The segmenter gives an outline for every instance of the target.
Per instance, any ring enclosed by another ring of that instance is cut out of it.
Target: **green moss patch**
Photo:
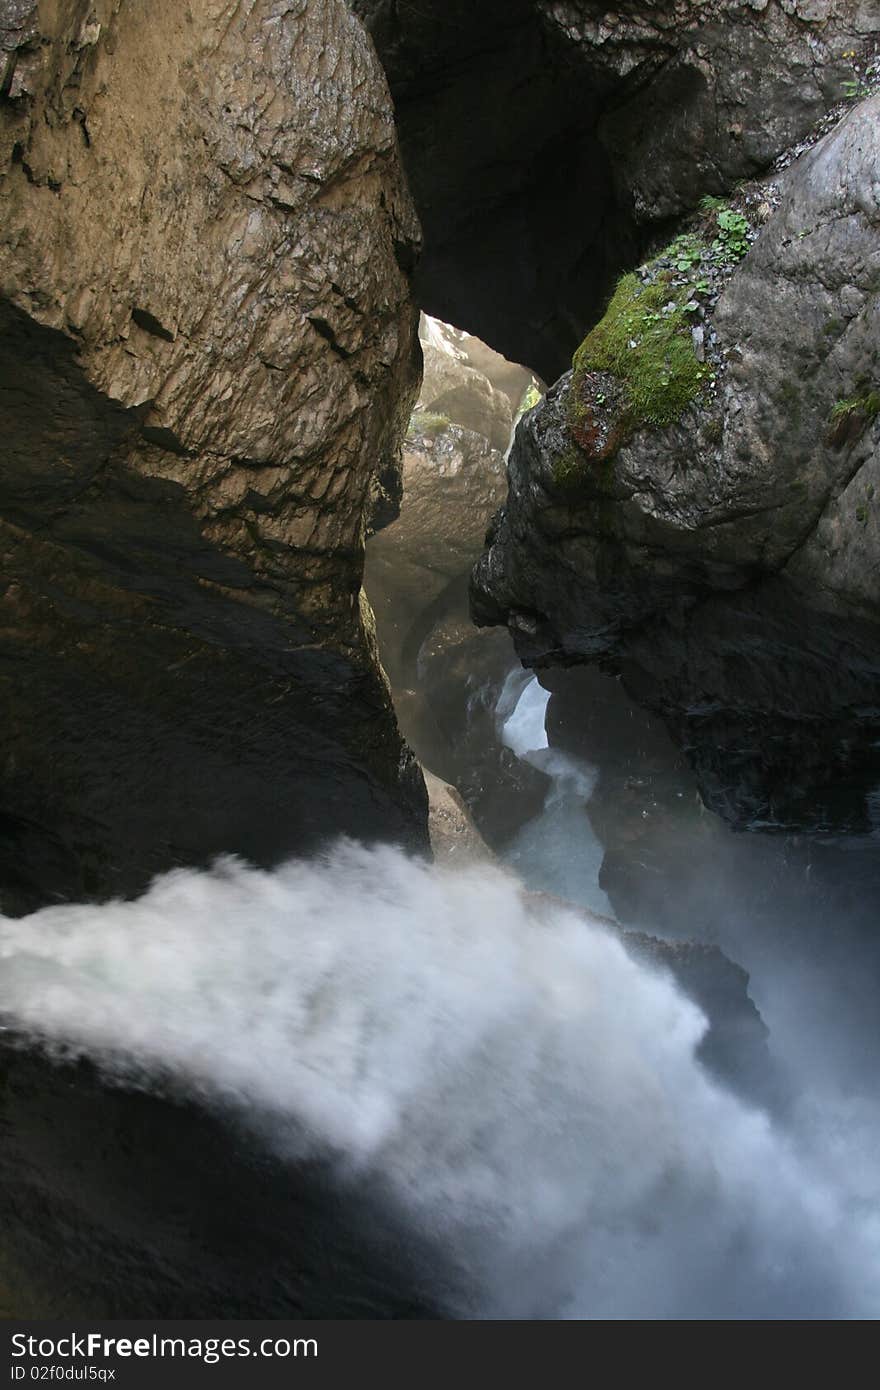
[[[444,414],[427,411],[416,411],[411,416],[407,433],[407,438],[414,438],[420,436],[436,436],[450,427],[450,419]]]
[[[745,214],[719,198],[704,198],[690,225],[637,272],[627,273],[619,280],[603,318],[587,335],[574,357],[567,411],[570,434],[582,453],[582,464],[607,462],[633,433],[644,427],[664,428],[673,425],[715,379],[713,360],[701,361],[695,350],[694,323],[705,325],[708,312],[757,234]],[[706,342],[704,327],[699,339]]]
[[[667,275],[645,285],[635,273],[628,273],[620,279],[603,318],[587,336],[573,358],[575,403],[580,395],[578,380],[588,373],[608,372],[625,386],[630,430],[646,424],[662,427],[670,426],[698,395],[711,370],[695,356],[688,312],[671,290]]]

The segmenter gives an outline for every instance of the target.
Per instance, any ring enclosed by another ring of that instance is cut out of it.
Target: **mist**
[[[342,1184],[366,1185],[434,1243],[458,1276],[444,1296],[451,1316],[533,1318],[870,1317],[880,1309],[880,1227],[864,1180],[875,1137],[858,1127],[830,1148],[730,1094],[704,1070],[695,1054],[707,1022],[667,975],[629,957],[615,933],[569,910],[525,897],[515,877],[501,868],[437,868],[393,850],[341,843],[320,858],[263,872],[226,859],[209,872],[175,870],[136,901],[48,908],[22,920],[0,919],[0,1010],[7,1028],[52,1052],[84,1054],[121,1083],[162,1086],[170,1079],[210,1105],[234,1109],[261,1143],[292,1159],[312,1154],[333,1165]]]

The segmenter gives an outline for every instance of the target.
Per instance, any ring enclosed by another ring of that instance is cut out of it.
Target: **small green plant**
[[[724,432],[723,423],[721,418],[716,415],[707,420],[705,427],[705,436],[708,442],[712,444],[719,444],[723,441]]]
[[[676,270],[683,273],[688,273],[701,261],[707,249],[702,239],[694,233],[686,233],[677,237],[669,246],[664,254],[668,256],[673,260]]]
[[[832,422],[838,421],[858,413],[864,415],[867,421],[875,418],[880,412],[880,390],[874,389],[861,396],[838,400],[833,407],[829,416]]]
[[[871,94],[871,87],[860,78],[854,77],[855,78],[844,80],[842,86],[844,95],[847,100],[858,100],[866,97]]]
[[[713,260],[717,266],[726,267],[736,264],[749,250],[749,222],[744,214],[733,210],[722,199],[707,196],[700,201],[700,210],[707,215],[715,215],[715,235],[710,245],[698,232],[684,233],[675,238],[662,254],[672,260],[677,271],[688,275],[703,263]],[[699,292],[706,293],[711,288],[703,277],[694,288]]]
[[[829,423],[825,442],[836,449],[851,445],[861,438],[867,428],[880,413],[880,389],[873,387],[862,394],[840,399],[833,406],[829,414]]]
[[[743,258],[749,249],[749,224],[745,215],[724,207],[716,214],[717,234],[712,247],[713,258],[720,264],[734,264]]]

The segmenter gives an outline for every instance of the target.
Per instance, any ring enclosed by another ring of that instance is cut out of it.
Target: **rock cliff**
[[[522,796],[529,782],[540,805],[546,780],[531,768],[521,768],[497,739],[495,706],[507,673],[516,662],[507,634],[477,630],[469,620],[468,578],[482,547],[486,526],[505,495],[504,457],[515,415],[535,380],[527,370],[506,361],[474,337],[425,316],[420,329],[425,368],[418,406],[412,417],[403,453],[404,494],[399,517],[369,540],[364,584],[375,613],[382,660],[389,676],[402,729],[424,767],[456,787],[494,845],[499,825],[531,815],[534,797]]]
[[[6,450],[0,492],[0,909],[22,913],[48,900],[134,893],[158,870],[232,850],[263,864],[342,832],[426,848],[426,799],[420,775],[399,734],[360,591],[367,526],[391,520],[400,494],[399,444],[416,399],[419,359],[411,283],[420,233],[402,170],[387,81],[358,16],[370,24],[396,103],[414,199],[429,234],[417,294],[427,306],[547,374],[556,374],[620,271],[703,192],[723,193],[761,168],[841,96],[855,51],[874,25],[873,0],[622,5],[614,15],[586,2],[421,0],[0,0],[0,409]],[[15,1290],[15,1312],[56,1316],[408,1316],[436,1312],[437,1255],[375,1210],[374,1193],[341,1188],[322,1166],[275,1164],[228,1119],[170,1092],[159,1098],[108,1084],[88,1065],[2,1046],[0,1279]],[[826,640],[872,650],[873,598],[863,559],[841,545],[848,490],[868,466],[870,390],[851,378],[873,283],[854,273],[830,290],[838,377],[821,385],[849,393],[806,479],[811,528],[797,554],[770,529],[750,524],[744,558],[737,546],[691,562],[685,543],[643,583],[668,602],[659,618],[626,608],[618,655],[582,614],[605,602],[604,575],[657,556],[638,530],[603,553],[591,588],[593,532],[558,532],[552,509],[570,526],[573,494],[553,492],[553,431],[565,430],[563,387],[523,425],[512,478],[523,478],[522,530],[512,539],[516,491],[499,528],[482,615],[507,619],[528,658],[572,660],[599,651],[624,665],[635,688],[665,662],[668,719],[687,686],[680,642],[703,613],[755,633],[752,678],[765,692],[768,612],[788,642],[820,569],[826,597],[811,669],[828,672]],[[510,418],[502,382],[473,357],[462,383],[429,372],[422,405],[454,423],[411,440],[412,500],[423,507],[421,530],[409,545],[413,588],[423,584],[401,668],[422,650],[439,679],[435,716],[446,695],[459,701],[479,643],[490,653],[472,691],[481,738],[494,713],[499,675],[508,669],[500,635],[473,635],[463,613],[465,567],[502,477],[498,449]],[[737,1030],[745,978],[699,948],[676,951],[680,979]],[[748,261],[732,280],[716,317],[719,340],[744,312]],[[724,730],[766,728],[766,702],[749,705],[698,746],[724,748]],[[503,772],[478,768],[470,800],[510,800]],[[840,659],[846,730],[866,661]],[[575,631],[553,629],[555,602],[580,584]],[[445,470],[447,535],[458,546],[425,544],[437,532],[436,474]],[[744,393],[773,345],[739,347]],[[473,390],[494,421],[486,437],[475,436]],[[653,536],[681,531],[677,514],[649,518]],[[688,645],[685,655],[717,667],[727,652]],[[798,687],[826,717],[822,681]],[[541,574],[517,570],[527,539]],[[773,493],[789,535],[797,509]],[[461,723],[440,730],[437,747],[453,748]],[[810,772],[805,740],[784,746]],[[835,231],[827,199],[820,238]],[[533,594],[549,585],[540,623]]]
[[[30,909],[46,899],[136,891],[159,869],[233,849],[262,863],[341,831],[426,845],[422,779],[400,739],[360,598],[365,509],[399,472],[398,447],[418,383],[417,322],[407,283],[420,234],[401,170],[386,81],[362,27],[341,0],[136,6],[120,0],[66,3],[0,0],[0,353],[0,404],[5,454],[0,490],[1,894],[5,911]]]
[[[876,825],[880,735],[880,537],[873,501],[878,484],[880,223],[880,96],[853,108],[812,150],[748,195],[763,217],[731,255],[732,274],[719,296],[699,275],[720,258],[691,231],[621,284],[604,319],[586,340],[574,368],[521,424],[509,466],[509,495],[474,577],[474,605],[478,620],[508,622],[523,659],[536,665],[595,660],[620,672],[629,691],[662,717],[692,758],[707,804],[738,825],[865,831]],[[746,213],[727,213],[720,239],[747,225]]]
[[[128,0],[0,0],[0,555],[0,911],[19,914],[48,901],[136,893],[155,872],[231,850],[264,864],[343,832],[427,848],[427,804],[421,774],[400,737],[361,591],[366,514],[399,494],[399,445],[418,387],[420,360],[408,278],[420,235],[401,170],[387,84],[363,29],[340,0],[133,4]],[[8,1026],[1,1030],[0,1301],[12,1315],[404,1316],[431,1311],[410,1257],[411,1240],[372,1212],[370,1194],[339,1189],[325,1165],[274,1163],[228,1118],[163,1088],[161,1097],[109,1083],[84,1062],[59,1063],[15,1042]]]
[[[391,82],[408,175],[425,233],[425,252],[417,272],[417,290],[423,309],[468,329],[515,361],[527,363],[549,381],[559,376],[618,273],[636,262],[659,230],[706,194],[725,194],[736,181],[765,169],[781,150],[802,137],[854,80],[853,67],[880,26],[875,0],[625,0],[611,9],[595,0],[424,0],[413,5],[387,0],[350,0],[371,31]]]

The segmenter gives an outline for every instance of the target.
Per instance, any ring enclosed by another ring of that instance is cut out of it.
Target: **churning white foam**
[[[504,683],[496,711],[501,740],[519,758],[544,772],[551,782],[541,812],[521,827],[501,855],[527,886],[534,891],[551,892],[602,916],[614,917],[613,908],[598,880],[605,852],[590,823],[587,805],[599,781],[597,768],[549,745],[545,724],[550,692],[542,688],[537,678],[516,667]]]
[[[282,1151],[330,1153],[345,1173],[377,1181],[415,1226],[435,1238],[469,1277],[469,1300],[452,1310],[469,1315],[531,1317],[867,1316],[879,1311],[877,1219],[839,1186],[818,1177],[765,1116],[748,1108],[709,1079],[694,1055],[706,1022],[668,978],[631,959],[612,933],[563,908],[526,901],[508,873],[431,867],[398,851],[341,844],[321,859],[262,873],[227,860],[210,872],[173,871],[135,902],[49,908],[19,922],[0,918],[0,1008],[15,1026],[47,1044],[81,1049],[107,1066],[170,1070],[196,1092],[236,1104]]]
[[[521,667],[516,667],[509,674],[501,691],[497,708],[501,741],[520,758],[526,758],[530,754],[548,749],[548,739],[545,726],[547,708],[550,698],[550,692],[542,688],[536,677],[528,675]]]

